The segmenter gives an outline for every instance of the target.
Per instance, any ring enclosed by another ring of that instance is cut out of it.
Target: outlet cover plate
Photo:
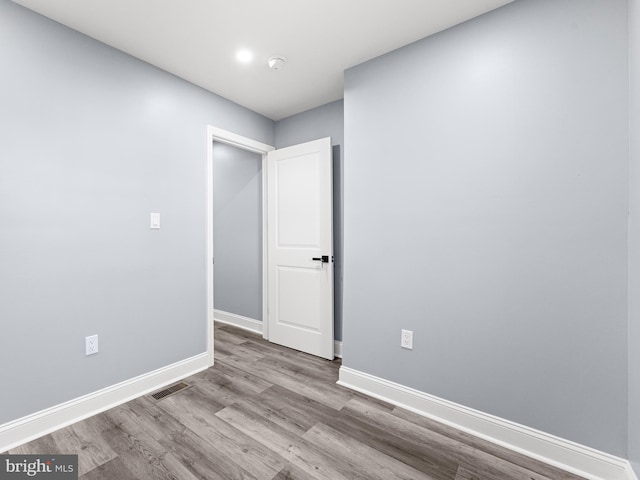
[[[401,347],[407,349],[413,349],[413,331],[406,330],[402,329],[401,332]]]
[[[87,336],[85,339],[85,355],[92,355],[98,353],[98,335],[93,335],[91,336]]]

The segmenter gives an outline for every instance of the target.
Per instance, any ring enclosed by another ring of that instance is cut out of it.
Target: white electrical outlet
[[[407,349],[413,349],[413,331],[405,330],[403,330],[405,329],[401,330],[401,347]]]
[[[85,352],[86,356],[98,353],[98,335],[94,335],[90,336],[85,337]]]

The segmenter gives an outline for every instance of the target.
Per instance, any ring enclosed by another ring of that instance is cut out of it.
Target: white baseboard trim
[[[0,452],[4,452],[35,439],[131,400],[151,392],[208,368],[209,364],[209,356],[206,352],[201,354],[108,387],[2,425],[0,425]]]
[[[255,333],[263,334],[263,322],[236,314],[214,309],[214,320],[218,322],[230,325]]]
[[[342,342],[337,340],[335,340],[334,343],[334,356],[338,358],[342,358]]]
[[[263,322],[236,314],[214,309],[214,320],[217,322],[230,325],[255,333],[262,334],[263,332]],[[338,358],[342,358],[342,342],[335,340],[334,343],[334,356]]]
[[[515,451],[591,480],[637,480],[629,462],[621,458],[491,415],[439,398],[417,390],[343,366],[340,368],[338,384],[388,402],[474,435]]]

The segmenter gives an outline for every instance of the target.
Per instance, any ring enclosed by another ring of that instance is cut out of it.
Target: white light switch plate
[[[151,213],[150,216],[150,228],[153,229],[160,229],[160,213]]]

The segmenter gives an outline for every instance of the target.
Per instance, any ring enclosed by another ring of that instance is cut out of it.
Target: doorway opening
[[[210,365],[214,364],[213,345],[213,333],[215,304],[214,299],[214,265],[215,259],[214,244],[215,238],[213,225],[215,208],[214,203],[214,154],[222,155],[231,152],[224,147],[232,148],[245,154],[247,159],[251,163],[250,155],[258,155],[260,159],[260,186],[262,211],[259,216],[262,230],[261,235],[262,240],[266,237],[266,188],[265,184],[266,154],[275,147],[209,125],[207,131],[207,204],[206,208],[207,250],[207,338],[207,344]],[[263,337],[268,339],[266,301],[267,297],[266,264],[266,255],[264,241],[262,241],[262,252],[256,252],[253,261],[249,260],[255,269],[256,261],[260,261],[262,278],[254,279],[253,285],[248,287],[250,291],[260,287],[261,306],[254,303],[248,309],[241,309],[242,312],[254,312],[261,309],[260,317]],[[225,292],[226,300],[231,307],[239,301],[236,294]],[[254,330],[258,327],[255,321],[252,326]],[[252,319],[248,316],[238,315],[243,318]],[[223,261],[222,268],[227,268]],[[246,167],[251,170],[251,164]]]
[[[271,146],[210,126],[208,132],[207,183],[207,281],[208,347],[210,364],[213,365],[213,328],[217,313],[214,303],[220,299],[230,308],[257,317],[261,309],[261,321],[242,315],[225,313],[229,318],[219,320],[259,332],[269,341],[328,359],[334,359],[333,285],[334,281],[333,228],[333,165],[331,141],[329,137],[276,150]],[[220,290],[214,289],[214,272],[220,264],[215,259],[214,246],[216,237],[225,238],[226,252],[220,268],[231,284]],[[223,190],[229,187],[230,192],[214,198],[216,175],[214,165],[223,166],[228,153],[228,165],[236,172],[217,187]],[[262,212],[253,211],[253,219],[245,219],[233,209],[243,207],[242,203],[258,201],[261,197]],[[242,244],[242,232],[214,232],[214,211],[218,229],[233,229],[238,223],[247,220],[248,246]],[[261,289],[259,278],[247,281],[252,269],[262,275]],[[243,182],[252,182],[254,192],[241,192],[245,186]],[[233,278],[245,283],[242,289],[234,289]],[[255,244],[260,229],[261,217],[262,241]],[[257,189],[261,182],[261,195]],[[238,162],[247,164],[240,168]]]
[[[263,248],[262,183],[262,155],[225,144],[214,141],[213,152],[213,173],[214,193],[213,212],[214,224],[213,239],[215,256],[214,295],[214,320],[234,324],[262,334],[263,316],[262,282],[263,268],[262,264]]]

